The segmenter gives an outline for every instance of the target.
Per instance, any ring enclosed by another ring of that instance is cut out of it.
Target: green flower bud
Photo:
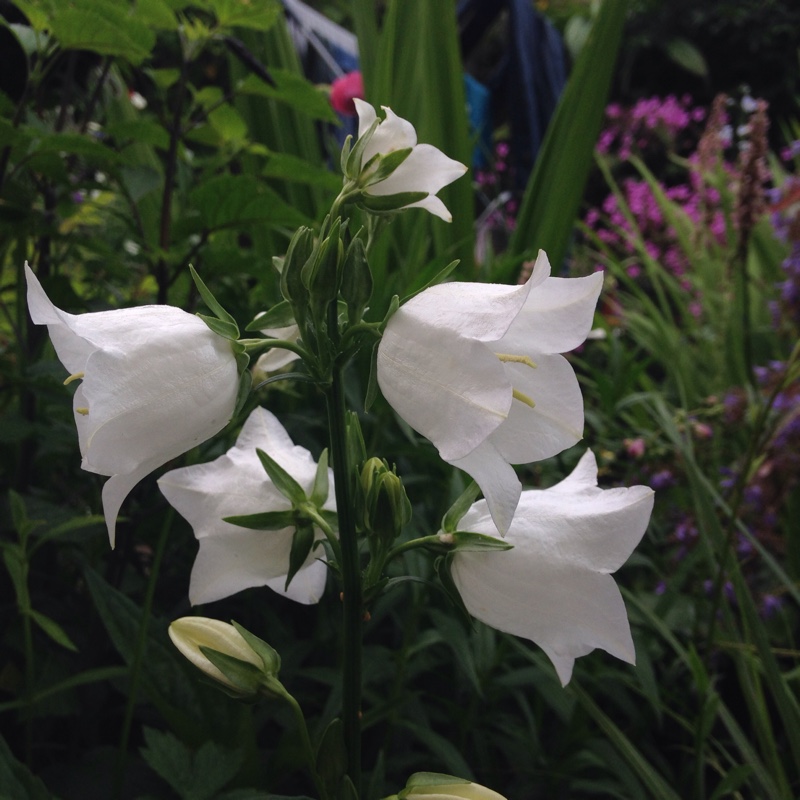
[[[410,521],[412,509],[401,480],[394,470],[384,460],[374,457],[367,460],[361,471],[361,483],[363,494],[363,516],[362,521],[365,529],[385,541],[391,542],[397,537],[404,525]]]

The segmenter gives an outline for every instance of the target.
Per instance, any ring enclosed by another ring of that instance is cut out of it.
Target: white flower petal
[[[521,484],[514,470],[492,444],[492,440],[486,440],[466,456],[459,459],[449,460],[452,465],[467,472],[481,488],[496,528],[501,535],[505,535],[512,521],[521,494]]]
[[[631,664],[635,656],[624,604],[615,582],[608,573],[618,569],[644,534],[652,510],[653,493],[647,486],[604,490],[597,487],[596,463],[591,453],[586,453],[570,477],[550,489],[523,491],[506,539],[515,549],[503,552],[456,552],[453,561],[453,578],[470,613],[494,628],[530,639],[541,646],[554,663],[562,683],[569,681],[574,660],[598,647]],[[495,536],[499,529],[492,521],[489,502],[483,500],[473,504],[458,526],[462,529]]]
[[[500,345],[515,349],[535,348],[538,352],[551,353],[563,353],[572,350],[584,342],[591,328],[595,309],[603,281],[602,272],[580,278],[548,278],[531,293],[527,302],[508,330]]]
[[[250,530],[222,521],[227,517],[270,511],[287,511],[292,505],[272,484],[257,455],[256,448],[265,451],[298,482],[306,493],[310,493],[316,473],[316,464],[307,449],[295,445],[276,417],[263,408],[255,408],[248,417],[233,448],[210,463],[186,467],[168,472],[158,482],[162,492],[170,503],[191,525],[199,542],[199,551],[192,571],[189,594],[192,604],[212,602],[251,587],[267,586],[295,601],[308,604],[317,602],[323,593],[328,569],[317,561],[323,551],[313,550],[305,564],[293,578],[288,591],[284,590],[294,529],[267,531]],[[322,508],[335,510],[332,470],[329,470],[329,496]]]
[[[390,175],[382,181],[369,188],[369,194],[377,196],[423,191],[433,195],[460,177],[467,171],[467,167],[459,162],[451,159],[432,145],[421,144],[416,146],[402,164]]]
[[[115,539],[114,522],[124,497],[144,475],[217,433],[226,425],[234,410],[238,389],[238,370],[230,341],[212,332],[200,318],[170,306],[152,306],[76,315],[60,311],[50,302],[32,271],[26,266],[29,308],[34,322],[47,325],[57,355],[71,373],[84,375],[73,399],[83,469],[112,477],[103,490],[104,510],[112,547]]]
[[[526,303],[530,290],[530,284],[514,286],[460,282],[452,282],[432,286],[409,300],[391,318],[387,329],[391,328],[398,316],[402,319],[407,316],[412,317],[417,322],[438,330],[446,329],[481,342],[494,342],[502,339]]]
[[[537,368],[532,368],[523,364],[505,364],[505,370],[509,381],[514,388],[531,399],[536,404],[532,407],[515,398],[511,406],[508,417],[491,435],[491,441],[506,460],[512,464],[528,463],[550,457],[572,446],[581,439],[584,421],[583,401],[578,382],[570,364],[561,355],[540,355],[533,352]]]
[[[379,125],[365,150],[362,160],[362,165],[366,165],[369,160],[376,154],[387,154],[401,149],[412,148],[416,145],[417,141],[416,131],[411,123],[399,117],[389,108],[383,106],[386,117]]]
[[[467,455],[505,419],[511,402],[511,394],[501,362],[479,342],[462,337],[446,328],[437,328],[421,325],[400,309],[392,318],[385,332],[378,350],[377,373],[380,388],[389,403],[413,428],[432,441],[444,459],[450,461]]]
[[[360,98],[353,98],[358,117],[358,138],[363,136],[377,118],[376,112],[372,105]]]
[[[438,217],[447,222],[452,222],[452,215],[449,210],[439,198],[433,195],[428,196],[416,202],[409,204],[403,208],[421,208]]]

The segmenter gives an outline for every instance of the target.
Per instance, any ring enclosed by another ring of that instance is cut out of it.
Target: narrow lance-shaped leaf
[[[294,478],[290,475],[273,459],[263,450],[257,448],[256,452],[266,472],[279,491],[296,506],[306,501],[306,496],[304,491]]]

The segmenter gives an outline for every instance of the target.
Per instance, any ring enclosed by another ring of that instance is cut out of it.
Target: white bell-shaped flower
[[[411,152],[404,161],[385,178],[371,182],[368,176],[380,166],[380,158],[374,162],[369,174],[363,174],[359,182],[368,184],[364,191],[365,196],[383,197],[414,192],[424,192],[427,196],[417,201],[404,205],[399,208],[420,207],[448,222],[452,220],[452,216],[444,204],[436,195],[440,190],[460,177],[468,170],[466,166],[448,157],[437,148],[429,144],[418,144],[416,132],[412,123],[399,117],[388,107],[383,107],[386,117],[378,125],[364,150],[359,167],[363,168],[376,156],[386,156],[394,152],[411,148]],[[375,109],[368,103],[358,98],[354,99],[359,121],[358,136],[363,137],[377,119]]]
[[[82,379],[73,399],[83,469],[110,477],[102,489],[104,512],[112,548],[115,540],[115,522],[122,502],[134,486],[151,471],[218,433],[229,421],[235,408],[239,384],[237,365],[231,341],[215,333],[198,317],[172,306],[147,306],[74,315],[54,307],[35,275],[26,264],[29,312],[35,324],[46,324],[57,355],[73,379]]]
[[[511,464],[527,463],[550,457],[575,444],[582,436],[584,419],[582,394],[570,363],[560,354],[581,345],[588,334],[602,283],[601,273],[579,278],[553,278],[546,255],[541,250],[529,280],[522,286],[453,282],[430,287],[399,308],[388,323],[378,349],[377,379],[384,396],[402,418],[435,445],[443,459],[472,475],[482,490],[498,530],[504,535],[510,524],[522,487]]]
[[[552,661],[563,685],[570,680],[575,659],[598,647],[627,662],[635,663],[635,654],[626,611],[619,589],[611,575],[626,561],[645,532],[653,508],[654,492],[648,486],[602,489],[597,486],[597,465],[594,455],[588,450],[569,477],[547,490],[524,490],[505,541],[514,545],[511,551],[454,552],[451,574],[469,613],[493,628],[527,638],[540,646]],[[498,534],[484,499],[474,504],[458,524],[461,530],[491,535]]]
[[[224,518],[273,511],[290,511],[293,505],[272,483],[257,455],[256,449],[264,451],[286,471],[310,495],[314,483],[317,467],[309,451],[293,444],[288,434],[274,415],[260,407],[252,411],[232,448],[212,462],[171,470],[158,480],[160,489],[172,506],[190,523],[199,542],[199,550],[191,573],[189,597],[192,604],[213,602],[248,588],[265,585],[291,599],[307,605],[318,602],[324,590],[327,574],[321,549],[312,550],[305,563],[294,576],[288,588],[284,589],[288,570],[294,527],[265,531],[248,529],[223,521]],[[322,509],[335,510],[332,470],[328,469],[329,493]]]

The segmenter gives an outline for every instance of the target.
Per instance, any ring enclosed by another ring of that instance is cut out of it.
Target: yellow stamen
[[[77,407],[79,408],[75,408],[76,413],[78,413],[84,416],[88,415],[89,413],[89,408],[87,407]]]
[[[79,372],[69,376],[68,378],[64,380],[63,385],[67,385],[74,381],[79,380],[84,378],[85,374],[84,372]]]
[[[532,408],[535,408],[535,403],[530,397],[523,393],[515,389],[512,389],[512,394],[513,398],[525,404]]]
[[[508,363],[519,363],[524,364],[532,368],[536,368],[537,365],[529,356],[497,353],[497,356],[501,362]]]

